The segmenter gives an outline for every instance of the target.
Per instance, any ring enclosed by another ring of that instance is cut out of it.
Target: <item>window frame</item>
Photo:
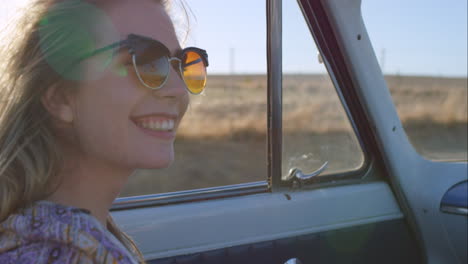
[[[261,193],[274,192],[294,187],[293,181],[286,182],[282,180],[282,42],[282,0],[266,0],[267,38],[267,143],[267,179],[263,181],[174,192],[117,198],[113,204],[111,211],[153,206],[192,202]],[[297,0],[312,35],[342,104],[364,155],[364,160],[362,166],[355,170],[317,177],[309,182],[305,187],[316,188],[362,182],[367,181],[374,167],[382,165],[383,160],[368,118],[357,94],[356,88],[344,56],[340,48],[331,24],[324,7],[320,0]],[[314,18],[314,23],[310,23],[309,17]]]

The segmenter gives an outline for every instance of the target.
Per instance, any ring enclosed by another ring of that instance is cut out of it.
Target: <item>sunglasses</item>
[[[209,65],[207,51],[194,47],[189,47],[182,50],[172,57],[170,51],[165,45],[158,41],[147,37],[134,34],[130,34],[126,39],[93,51],[81,57],[80,61],[105,51],[116,48],[120,49],[127,48],[132,60],[133,67],[140,82],[146,87],[155,90],[162,88],[169,78],[171,66],[178,72],[185,82],[188,91],[192,94],[199,94],[203,92],[206,85],[207,73],[206,69]]]

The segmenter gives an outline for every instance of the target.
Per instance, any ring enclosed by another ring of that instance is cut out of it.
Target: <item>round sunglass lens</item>
[[[169,66],[167,57],[160,54],[156,52],[149,52],[147,51],[134,57],[136,71],[141,81],[148,87],[153,89],[160,88],[165,82],[169,73]]]
[[[189,91],[194,94],[200,94],[204,90],[206,83],[206,68],[201,55],[194,51],[187,51],[183,59],[183,77]]]

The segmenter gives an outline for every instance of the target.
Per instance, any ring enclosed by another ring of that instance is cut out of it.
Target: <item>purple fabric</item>
[[[125,264],[138,263],[135,257],[96,219],[86,210],[62,205],[46,201],[38,201],[31,207],[22,210],[15,214],[9,216],[4,222],[0,223],[0,264],[18,263],[27,264],[33,263],[37,264],[50,263],[112,263]]]

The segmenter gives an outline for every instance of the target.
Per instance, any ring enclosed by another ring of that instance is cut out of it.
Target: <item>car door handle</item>
[[[443,198],[441,202],[440,209],[442,212],[447,213],[462,215],[468,216],[468,180],[463,182],[459,183],[454,186],[447,191]]]
[[[296,258],[293,258],[289,260],[284,263],[285,264],[302,264],[302,262],[300,260]]]
[[[295,168],[291,169],[287,178],[289,180],[298,180],[301,182],[309,180],[319,175],[324,171],[327,169],[328,165],[329,162],[327,160],[320,168],[313,172],[309,174],[304,174],[301,169]]]

